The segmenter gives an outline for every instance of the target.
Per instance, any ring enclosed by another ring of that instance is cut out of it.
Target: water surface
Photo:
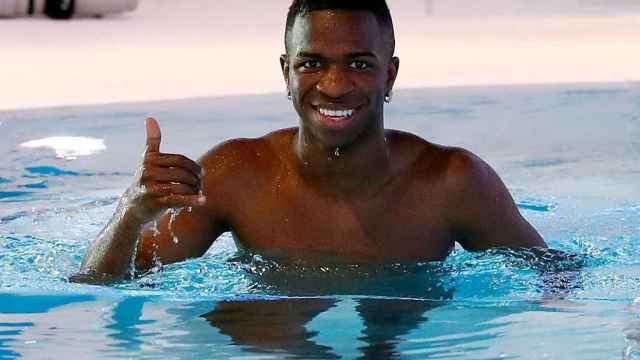
[[[470,253],[457,249],[444,263],[391,265],[384,268],[298,266],[286,268],[259,258],[238,261],[231,236],[224,234],[203,258],[170,265],[139,279],[109,287],[69,284],[65,279],[77,269],[86,248],[112,214],[120,194],[128,186],[144,146],[144,116],[155,115],[163,126],[163,152],[181,152],[195,159],[215,144],[228,138],[258,136],[274,129],[296,125],[295,115],[282,95],[206,98],[165,102],[0,112],[1,152],[0,172],[0,358],[76,357],[81,358],[318,358],[426,358],[513,359],[568,358],[591,359],[640,357],[640,301],[636,302],[640,268],[640,90],[636,83],[619,84],[464,88],[399,91],[385,114],[388,127],[411,131],[434,142],[467,147],[494,166],[512,192],[521,212],[542,234],[551,247],[578,255],[585,266],[579,271],[560,269],[555,275],[569,287],[559,292],[526,262],[500,252]],[[21,146],[34,140],[43,147]]]

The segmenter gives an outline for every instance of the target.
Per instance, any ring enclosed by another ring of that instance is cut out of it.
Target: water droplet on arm
[[[160,234],[160,232],[158,228],[158,221],[156,220],[152,222],[151,229],[152,231],[154,236],[156,236]]]
[[[178,244],[179,240],[177,236],[175,235],[174,230],[174,226],[176,219],[177,216],[181,213],[182,209],[182,208],[178,209],[169,209],[170,218],[169,221],[168,228],[170,232],[171,239],[174,244]]]

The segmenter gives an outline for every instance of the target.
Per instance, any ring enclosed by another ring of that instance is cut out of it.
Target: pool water
[[[77,270],[87,247],[112,214],[120,194],[128,186],[144,146],[144,116],[154,115],[163,129],[162,150],[196,158],[213,145],[228,138],[258,136],[275,129],[297,125],[295,115],[284,95],[207,98],[165,102],[75,107],[0,112],[0,155],[0,358],[120,358],[357,359],[450,359],[640,359],[640,98],[640,84],[639,83],[427,89],[400,90],[386,112],[386,126],[413,132],[431,141],[468,148],[488,161],[500,174],[514,196],[522,213],[539,231],[551,247],[576,255],[583,267],[562,266],[542,276],[528,262],[500,251],[472,254],[459,248],[443,263],[395,264],[379,267],[279,264],[257,257],[238,257],[231,235],[225,233],[204,257],[166,266],[140,278],[111,286],[72,284],[65,280]],[[553,286],[553,278],[567,285],[562,289]]]

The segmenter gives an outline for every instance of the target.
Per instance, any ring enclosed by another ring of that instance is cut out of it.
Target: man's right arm
[[[114,215],[89,248],[81,265],[80,273],[71,277],[71,281],[100,283],[118,280],[126,277],[134,262],[137,268],[145,270],[153,266],[155,262],[168,263],[178,261],[191,257],[202,255],[211,244],[225,229],[224,225],[211,219],[201,187],[202,170],[197,163],[181,155],[167,154],[160,153],[159,148],[161,137],[160,128],[154,119],[146,119],[147,143],[143,162],[137,172],[134,183],[123,195]],[[156,220],[156,226],[148,226]]]

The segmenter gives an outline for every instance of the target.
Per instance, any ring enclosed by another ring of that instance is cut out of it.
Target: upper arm
[[[454,195],[456,224],[460,230],[461,235],[458,242],[466,249],[477,251],[497,247],[525,248],[538,247],[546,247],[545,242],[534,228],[523,218],[505,185],[493,169],[481,159],[465,150],[455,150],[449,172]]]

